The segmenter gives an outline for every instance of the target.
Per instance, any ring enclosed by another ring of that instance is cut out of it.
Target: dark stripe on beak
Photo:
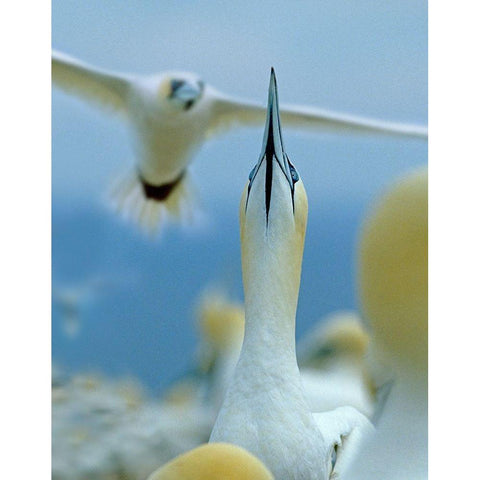
[[[292,194],[292,205],[293,203],[294,185],[295,181],[292,176],[292,166],[289,161],[283,147],[278,104],[278,96],[276,80],[274,69],[272,68],[271,73],[267,109],[266,122],[261,153],[257,164],[250,174],[250,183],[248,189],[246,207],[248,204],[248,196],[253,182],[263,161],[266,160],[265,187],[265,196],[266,218],[267,226],[271,203],[273,180],[273,174],[274,162],[277,162],[290,186]]]

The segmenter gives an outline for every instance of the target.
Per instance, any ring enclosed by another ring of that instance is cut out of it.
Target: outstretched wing
[[[390,122],[351,115],[338,113],[320,109],[301,106],[294,106],[282,105],[280,109],[281,122],[283,127],[322,132],[344,134],[370,134],[419,138],[428,139],[428,131],[427,127],[416,125]],[[228,129],[236,125],[241,126],[264,125],[266,112],[265,108],[257,104],[232,98],[219,94],[214,102],[213,114],[210,123],[210,134],[215,134]]]
[[[72,57],[56,51],[52,51],[52,82],[66,92],[71,93],[92,102],[117,111],[126,112],[126,100],[131,84],[131,80],[128,76],[104,71],[88,65]]]

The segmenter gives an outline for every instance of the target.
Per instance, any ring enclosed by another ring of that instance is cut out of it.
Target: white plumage
[[[307,401],[313,411],[325,411],[341,406],[349,406],[354,407],[369,418],[373,418],[376,408],[376,397],[372,378],[366,360],[367,349],[370,341],[369,335],[359,316],[355,312],[347,311],[340,311],[331,314],[321,320],[302,338],[297,347],[297,355],[303,383],[305,389]]]
[[[378,422],[375,436],[364,446],[348,478],[362,480],[390,479],[395,480],[411,479],[422,480],[428,478],[428,238],[428,178],[426,168],[399,179],[377,203],[365,222],[361,233],[359,249],[358,288],[363,313],[371,324],[374,350],[372,357],[378,371],[377,375],[390,376],[393,384]]]
[[[306,401],[295,353],[295,319],[307,215],[307,200],[303,184],[284,151],[280,128],[275,77],[272,69],[264,140],[260,159],[250,175],[250,181],[244,192],[240,206],[243,281],[245,293],[245,335],[240,357],[210,438],[211,442],[229,442],[244,447],[264,462],[277,479],[325,480],[340,475],[351,460],[359,444],[372,428],[368,419],[353,408],[343,407],[329,412],[313,414]]]
[[[115,207],[150,232],[155,232],[160,224],[167,219],[192,219],[196,211],[194,193],[188,182],[188,167],[196,152],[207,139],[236,126],[262,125],[266,109],[258,104],[230,97],[216,90],[194,74],[181,72],[168,72],[147,76],[110,72],[92,66],[59,52],[52,51],[52,79],[54,84],[67,92],[102,106],[124,118],[128,123],[132,134],[135,154],[135,169],[118,182],[112,196]],[[347,115],[307,107],[285,106],[282,110],[282,120],[285,126],[321,132],[379,134],[427,138],[427,129],[419,126],[386,122]]]
[[[343,406],[354,407],[369,418],[374,417],[377,401],[375,387],[366,360],[366,356],[370,338],[360,318],[356,313],[348,311],[340,311],[331,314],[317,323],[301,340],[297,346],[297,356],[306,399],[312,411],[321,412]],[[207,378],[188,389],[183,380],[173,387],[173,392],[195,392],[202,390],[202,395],[210,407],[217,411],[220,407],[240,354],[244,335],[245,316],[243,306],[230,300],[223,294],[217,292],[204,295],[198,312],[200,332],[198,353],[200,368]]]

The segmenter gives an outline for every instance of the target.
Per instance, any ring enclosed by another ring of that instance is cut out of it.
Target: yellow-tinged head
[[[376,342],[386,354],[402,361],[412,361],[418,368],[427,366],[428,324],[428,176],[425,168],[400,179],[378,202],[363,225],[358,252],[358,287],[361,306],[364,314],[372,326]]]
[[[225,443],[211,443],[203,445],[175,458],[157,470],[149,476],[147,480],[269,480],[273,480],[273,476],[260,460],[241,447]]]
[[[362,359],[366,354],[370,339],[368,332],[361,319],[357,313],[352,311],[338,311],[330,314],[324,319],[314,329],[299,345],[298,352],[302,365],[318,368],[332,360],[349,358],[355,362]]]
[[[195,75],[190,73],[182,72],[173,72],[164,75],[159,84],[157,92],[158,99],[164,104],[180,111],[186,111],[190,109],[202,98],[205,87],[204,82]]]
[[[228,349],[231,344],[243,339],[245,317],[243,305],[230,301],[224,296],[217,292],[208,292],[202,299],[198,308],[198,324],[203,341],[208,343],[215,348],[221,350]]]
[[[258,162],[249,175],[249,181],[243,193],[240,205],[240,216],[243,278],[244,282],[246,306],[248,311],[250,298],[285,298],[284,304],[291,307],[293,311],[285,313],[294,318],[297,302],[308,208],[306,193],[302,182],[296,170],[284,150],[280,125],[277,89],[275,75],[272,68],[266,123],[262,149]],[[270,314],[275,318],[275,303],[263,301],[263,313]],[[274,309],[268,312],[267,308]]]

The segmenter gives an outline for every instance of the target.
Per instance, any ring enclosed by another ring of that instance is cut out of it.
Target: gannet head
[[[211,345],[220,350],[228,349],[231,343],[238,339],[243,340],[244,324],[244,310],[242,305],[229,300],[223,295],[218,292],[209,292],[203,296],[198,308],[198,324],[203,341],[210,343]]]
[[[250,173],[248,183],[244,190],[240,206],[240,214],[242,257],[242,266],[246,300],[249,295],[249,285],[256,282],[251,282],[253,276],[262,276],[263,286],[268,292],[269,286],[268,278],[281,276],[285,281],[270,282],[277,286],[277,291],[272,293],[283,296],[288,295],[288,304],[292,306],[294,316],[296,308],[307,218],[308,203],[305,190],[299,175],[284,150],[281,131],[278,104],[278,98],[275,74],[272,67],[270,82],[266,122],[262,147],[258,162]],[[256,292],[256,297],[261,297],[263,292]],[[278,291],[280,284],[282,291]]]
[[[227,478],[233,480],[273,480],[273,476],[261,461],[241,447],[225,443],[209,443],[198,447],[177,457],[150,475],[147,480],[223,480]]]
[[[428,177],[426,169],[422,169],[401,179],[382,197],[368,217],[362,228],[358,254],[358,277],[359,295],[363,312],[372,325],[376,346],[381,348],[386,356],[396,362],[411,363],[416,371],[425,370],[427,365],[428,349]]]
[[[243,340],[245,320],[245,314],[243,306],[229,300],[219,292],[206,292],[197,308],[198,326],[201,340],[198,354],[201,370],[205,371],[209,371],[215,363],[219,355],[230,354],[238,354]]]
[[[164,75],[160,83],[157,94],[160,101],[173,109],[180,111],[185,111],[189,110],[202,98],[205,88],[205,84],[199,77],[194,74],[186,72],[176,73],[178,72],[172,72]]]
[[[317,368],[325,366],[330,362],[340,359],[349,359],[353,362],[361,361],[366,354],[370,339],[369,334],[361,319],[356,312],[350,311],[340,311],[330,314],[317,325],[299,345],[298,352],[299,358],[302,358],[302,365]]]

